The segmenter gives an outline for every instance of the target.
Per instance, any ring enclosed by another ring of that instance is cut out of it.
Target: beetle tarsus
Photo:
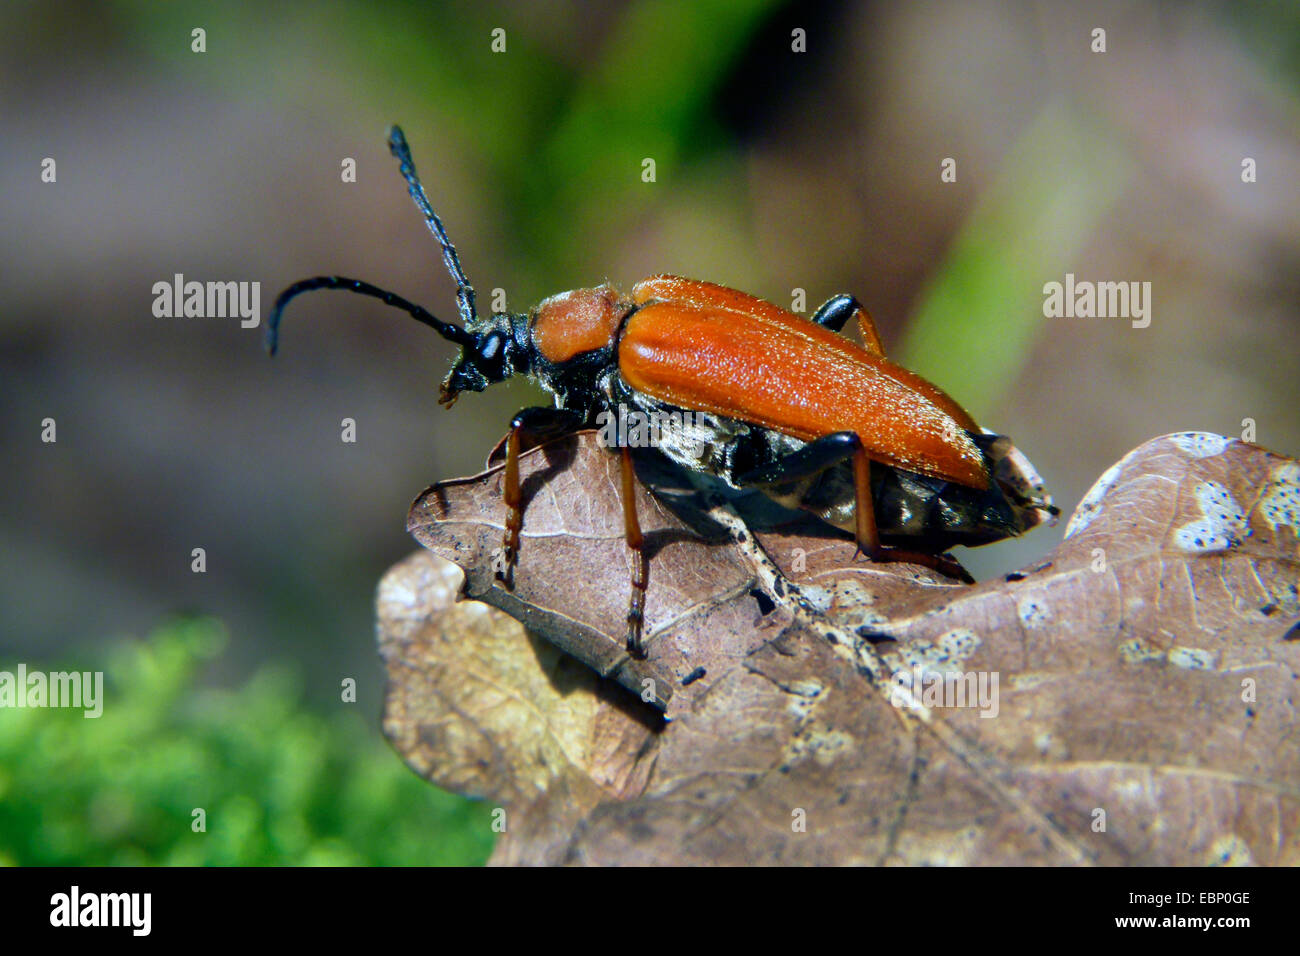
[[[635,660],[643,660],[647,657],[642,644],[642,628],[643,622],[640,617],[634,616],[633,612],[629,610],[628,621],[629,630],[626,642],[626,653]]]
[[[877,563],[910,563],[929,568],[948,577],[957,579],[966,584],[976,584],[975,580],[963,566],[948,554],[936,555],[911,551],[890,546],[878,545],[874,548],[865,549],[859,544],[855,558],[860,554]]]

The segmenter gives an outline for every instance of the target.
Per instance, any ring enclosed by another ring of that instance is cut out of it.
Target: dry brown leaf
[[[564,813],[535,816],[556,828],[551,838],[560,839],[598,802],[642,793],[657,750],[662,719],[653,708],[626,700],[626,695],[556,648],[527,633],[516,620],[482,603],[456,600],[464,578],[454,564],[421,551],[392,567],[380,584],[378,599],[380,650],[389,675],[383,729],[412,768],[441,787],[513,808],[541,798]]]
[[[381,635],[392,678],[386,729],[413,767],[443,785],[505,801],[513,810],[496,862],[1274,864],[1300,862],[1300,752],[1296,741],[1300,603],[1300,464],[1242,443],[1198,433],[1155,438],[1109,469],[1072,517],[1067,539],[1050,559],[1006,578],[960,587],[927,570],[853,560],[853,543],[780,528],[752,534],[725,508],[715,509],[707,542],[649,495],[638,504],[652,546],[648,662],[629,664],[621,652],[629,563],[623,544],[615,461],[587,435],[533,452],[522,463],[528,507],[513,593],[492,580],[491,557],[503,530],[499,470],[432,488],[413,505],[410,524],[422,543],[466,568],[466,591],[504,608],[638,692],[648,685],[673,720],[656,730],[635,698],[597,682],[538,680],[565,659],[517,630],[512,643],[492,636],[514,622],[494,611],[478,613],[478,632],[462,617],[473,602],[430,604],[426,593],[437,576],[429,559],[411,559],[392,571],[381,589]],[[946,673],[998,681],[984,708],[924,699]],[[529,702],[533,719],[502,718],[502,686]],[[601,747],[555,745],[566,757],[539,761],[539,740],[603,740]],[[925,682],[909,690],[896,682],[903,673]]]

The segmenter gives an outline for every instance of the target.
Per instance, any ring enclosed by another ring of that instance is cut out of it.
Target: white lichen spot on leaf
[[[947,631],[935,642],[922,640],[913,642],[898,649],[882,654],[882,659],[895,672],[919,672],[924,676],[958,674],[962,673],[964,661],[973,655],[980,642],[978,635],[971,629],[963,627]]]
[[[1275,469],[1261,496],[1258,507],[1265,521],[1274,533],[1283,526],[1289,527],[1300,536],[1300,464],[1288,462]]]
[[[1190,456],[1197,458],[1211,457],[1222,453],[1232,440],[1224,436],[1208,432],[1185,432],[1168,436],[1170,441]]]
[[[1099,512],[1106,496],[1120,475],[1122,461],[1106,469],[1079,503],[1068,524],[1064,536],[1066,540],[1087,528]]]
[[[1170,664],[1192,670],[1212,670],[1216,668],[1217,654],[1207,649],[1176,646],[1167,651],[1167,659]]]
[[[1205,860],[1205,864],[1209,866],[1249,866],[1253,864],[1254,860],[1248,844],[1236,834],[1228,834],[1219,838],[1212,844]]]
[[[1120,659],[1126,663],[1135,664],[1163,660],[1166,656],[1164,651],[1151,645],[1141,638],[1134,637],[1122,642],[1118,649]]]
[[[1229,491],[1215,480],[1198,483],[1194,493],[1203,517],[1180,527],[1175,531],[1174,544],[1181,550],[1194,553],[1209,553],[1227,550],[1240,544],[1250,533],[1245,513]]]
[[[1023,626],[1028,629],[1032,629],[1045,626],[1052,618],[1051,610],[1044,600],[1033,598],[1024,598],[1017,603],[1018,616]]]

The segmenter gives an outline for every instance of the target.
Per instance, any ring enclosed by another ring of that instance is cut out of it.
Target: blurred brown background
[[[486,308],[497,286],[518,310],[555,291],[668,271],[723,282],[789,305],[792,288],[806,288],[810,309],[834,292],[853,291],[873,310],[887,346],[1028,452],[1067,514],[1101,471],[1147,437],[1195,428],[1237,436],[1251,417],[1261,445],[1300,453],[1297,298],[1300,293],[1300,16],[1294,3],[540,3],[117,4],[15,3],[0,9],[3,223],[0,414],[0,651],[31,656],[146,630],[172,611],[195,609],[224,618],[234,644],[214,681],[274,656],[298,659],[321,697],[334,697],[340,676],[356,676],[374,709],[381,678],[372,643],[372,592],[383,570],[416,546],[403,530],[407,504],[430,481],[476,471],[513,411],[536,398],[521,383],[466,398],[450,413],[435,404],[451,348],[396,312],[357,297],[321,293],[294,304],[274,363],[236,319],[154,318],[152,283],[171,279],[260,281],[263,318],[279,288],[302,276],[334,272],[368,279],[454,318],[453,286],[384,146],[386,124],[402,122],[423,178]],[[1042,285],[1069,272],[1082,279],[1151,281],[1154,320],[1143,330],[1122,319],[1044,319]],[[1063,528],[962,555],[977,576],[1008,570],[1052,549]],[[357,420],[357,444],[339,442],[342,418]],[[207,549],[207,574],[190,573],[193,547]],[[40,182],[42,158],[57,159],[57,184]],[[57,419],[57,444],[40,443],[43,418]],[[339,181],[344,157],[357,159],[358,182]],[[942,158],[957,159],[957,182],[940,182]],[[1106,29],[1106,53],[1090,53],[1093,27]],[[1241,182],[1242,158],[1257,161],[1258,182]],[[206,30],[206,53],[191,52],[192,28]],[[656,182],[640,181],[644,157],[656,159]],[[807,53],[791,51],[793,30],[806,30]],[[506,30],[506,52],[492,52],[492,29]]]

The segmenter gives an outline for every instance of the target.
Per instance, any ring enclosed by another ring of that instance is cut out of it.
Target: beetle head
[[[463,391],[481,391],[514,375],[528,370],[527,329],[528,315],[494,314],[490,318],[479,321],[476,330],[468,335],[468,341],[455,339],[462,346],[460,354],[442,383],[438,402],[446,407],[451,407]]]

